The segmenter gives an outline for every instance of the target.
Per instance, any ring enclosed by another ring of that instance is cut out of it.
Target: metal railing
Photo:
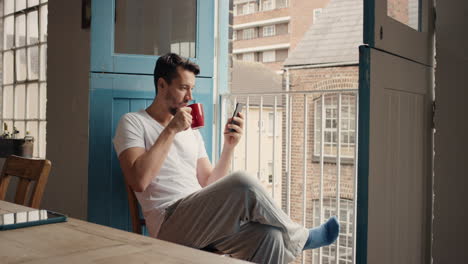
[[[232,170],[244,170],[256,176],[271,193],[272,197],[292,219],[303,224],[307,228],[320,225],[332,215],[336,215],[341,225],[340,235],[337,241],[330,246],[311,251],[305,251],[301,263],[355,263],[355,229],[357,161],[358,93],[356,89],[340,89],[336,90],[292,91],[264,93],[244,93],[221,95],[221,109],[222,125],[230,117],[236,102],[245,103],[243,111],[245,117],[244,136],[236,151],[232,161]],[[222,147],[223,139],[218,140]]]

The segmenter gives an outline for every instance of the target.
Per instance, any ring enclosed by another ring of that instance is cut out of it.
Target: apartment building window
[[[264,51],[262,55],[262,58],[263,62],[267,63],[268,62],[275,62],[276,60],[276,51],[274,50],[270,51]]]
[[[354,154],[356,131],[355,125],[356,103],[354,95],[342,95],[341,110],[340,115],[341,113],[341,157],[350,158],[354,157]],[[337,146],[338,138],[337,133],[338,115],[338,95],[327,95],[324,100],[325,102],[324,112],[325,116],[324,125],[324,151],[323,155],[326,157],[337,157]],[[314,156],[320,156],[321,149],[322,109],[322,100],[320,96],[319,98],[315,100],[314,125]]]
[[[237,35],[238,31],[234,30],[233,33],[232,40],[235,40],[233,41],[237,40]]]
[[[263,0],[262,3],[262,11],[266,11],[274,9],[274,2],[271,0]]]
[[[243,39],[246,40],[256,38],[256,32],[255,28],[247,28],[249,29],[244,29],[243,32]]]
[[[313,22],[314,24],[319,17],[322,12],[322,8],[317,8],[313,10]]]
[[[246,3],[237,5],[235,5],[234,10],[235,8],[234,15],[235,16],[240,15],[244,15],[251,14],[256,12],[256,3],[254,2],[250,3]]]
[[[288,7],[288,0],[276,0],[276,8],[283,8]]]
[[[263,29],[263,37],[274,36],[275,34],[275,25],[270,25],[268,26],[264,26]]]
[[[339,263],[341,264],[352,263],[353,237],[353,201],[346,199],[340,199],[339,211],[340,211],[339,221],[340,225],[339,242]],[[323,219],[327,219],[337,214],[337,206],[335,198],[324,198],[323,203]],[[335,254],[337,247],[336,243],[322,248],[322,263],[335,263]],[[317,226],[321,224],[319,221],[320,211],[320,207],[319,200],[313,200],[313,212],[314,220],[313,226]],[[314,263],[320,263],[318,251],[313,251],[313,255]]]
[[[268,183],[271,184],[273,183],[273,163],[274,162],[270,161],[268,163]]]
[[[268,129],[268,133],[270,136],[273,135],[275,127],[274,126],[274,113],[268,113],[268,125],[269,123]]]
[[[24,138],[27,132],[35,138],[33,157],[46,157],[46,90],[47,32],[47,17],[48,9],[47,0],[25,0],[21,1],[11,0],[0,0],[1,13],[3,42],[0,44],[2,57],[1,63],[2,79],[0,91],[1,100],[0,115],[1,125],[6,124],[11,134],[15,128],[18,132],[15,138]]]
[[[242,56],[242,60],[245,61],[255,61],[255,54],[253,53],[244,53]]]

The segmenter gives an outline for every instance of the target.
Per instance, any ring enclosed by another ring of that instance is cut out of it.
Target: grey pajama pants
[[[301,253],[308,236],[308,230],[300,225],[294,222],[277,206],[269,195],[256,179],[241,172],[237,172],[223,178],[212,184],[180,200],[167,208],[165,217],[157,237],[160,239],[199,249],[211,247],[237,258],[258,263],[287,263],[292,261]]]

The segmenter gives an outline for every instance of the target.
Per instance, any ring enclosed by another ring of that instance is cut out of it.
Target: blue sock
[[[339,232],[340,227],[337,219],[334,215],[325,223],[317,227],[313,228],[309,230],[309,236],[304,246],[303,250],[319,248],[320,247],[329,245],[333,243],[337,239]]]

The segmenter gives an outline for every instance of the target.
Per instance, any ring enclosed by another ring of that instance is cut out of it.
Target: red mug
[[[196,129],[200,128],[204,126],[204,116],[203,105],[199,103],[195,103],[187,106],[192,109],[191,113],[192,117],[192,122],[191,127],[192,129]]]

